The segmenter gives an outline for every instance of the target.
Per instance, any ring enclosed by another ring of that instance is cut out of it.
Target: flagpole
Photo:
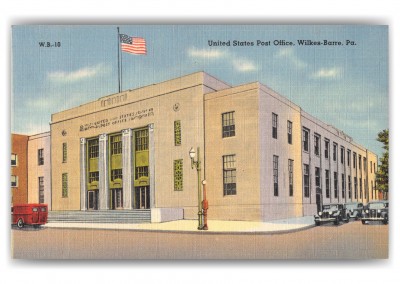
[[[118,91],[120,94],[121,90],[121,85],[122,81],[121,79],[121,75],[122,61],[120,64],[121,59],[120,50],[121,43],[120,42],[120,38],[119,27],[117,27],[117,31],[118,47],[118,52],[117,56],[118,62]]]

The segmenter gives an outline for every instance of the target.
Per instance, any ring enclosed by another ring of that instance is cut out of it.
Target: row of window
[[[304,128],[303,129],[302,139],[303,143],[303,149],[305,152],[309,152],[310,129]],[[321,136],[315,132],[314,137],[314,154],[319,157],[321,153]],[[363,171],[367,171],[367,161],[366,157],[362,157],[359,153],[358,158],[358,168],[360,171],[363,167]],[[328,160],[330,157],[330,139],[324,139],[324,157]],[[338,144],[333,141],[333,146],[332,157],[333,161],[337,161],[338,157]],[[340,146],[340,163],[344,164],[346,159],[345,156],[345,148],[342,146]],[[347,148],[347,166],[351,166],[351,150]],[[357,153],[353,151],[353,168],[356,169],[357,167]],[[374,170],[374,174],[376,171],[376,163],[372,168],[372,161],[370,161],[370,173]]]
[[[352,198],[353,187],[351,186],[354,184],[354,199],[358,199],[358,192],[360,198],[363,198],[363,193],[366,200],[367,197],[367,182],[366,178],[362,184],[362,178],[359,178],[359,184],[357,177],[354,177],[354,183],[353,183],[350,175],[348,175],[348,198]],[[308,164],[303,164],[303,181],[304,197],[310,197],[310,168]],[[326,198],[330,198],[330,192],[331,194],[330,185],[330,171],[325,169],[325,194]],[[321,175],[319,167],[315,167],[315,186],[317,189],[317,191],[321,189]],[[338,172],[333,173],[334,198],[338,198]],[[344,200],[345,197],[346,185],[345,178],[345,174],[341,174],[341,195]],[[374,194],[374,185],[372,180],[371,182],[371,189]],[[366,191],[363,192],[363,183],[364,185],[364,190]]]

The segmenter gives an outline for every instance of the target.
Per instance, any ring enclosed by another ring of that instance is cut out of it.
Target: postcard
[[[388,127],[388,27],[383,25],[211,25],[16,25],[12,27],[11,144],[11,256],[16,259],[338,259],[387,259],[389,246]]]

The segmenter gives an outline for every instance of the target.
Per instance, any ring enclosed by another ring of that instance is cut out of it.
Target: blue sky
[[[356,141],[380,155],[382,151],[380,143],[376,141],[377,133],[388,126],[388,31],[386,26],[347,25],[343,26],[286,25],[282,26],[266,25],[164,25],[160,26],[145,25],[141,26],[120,26],[120,32],[127,35],[144,37],[147,42],[147,56],[122,54],[123,73],[123,90],[151,84],[199,71],[204,71],[234,86],[245,83],[259,81],[296,103],[313,116],[344,131]],[[11,129],[13,133],[33,134],[48,131],[51,114],[118,92],[117,67],[117,26],[88,26],[14,26],[12,30],[12,92]],[[298,40],[327,41],[341,41],[343,46],[304,46],[298,44]],[[230,46],[209,46],[209,40],[230,42]],[[233,46],[234,40],[252,42],[255,46]],[[61,47],[40,47],[39,42],[60,43]],[[293,46],[273,45],[275,41],[293,42]],[[257,46],[257,41],[270,42],[270,46]],[[346,40],[352,40],[356,45],[346,45]]]

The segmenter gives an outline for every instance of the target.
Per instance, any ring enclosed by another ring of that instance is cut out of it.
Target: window
[[[351,177],[352,176],[348,175],[348,191],[349,189],[348,194],[349,199],[351,199],[352,195],[352,188]]]
[[[363,171],[367,172],[367,161],[365,157],[363,157]]]
[[[44,165],[44,156],[43,149],[38,149],[38,165]]]
[[[337,159],[337,144],[335,143],[333,143],[333,161],[336,161]]]
[[[309,130],[305,128],[303,128],[303,150],[307,152],[309,151]]]
[[[357,156],[355,152],[353,152],[353,167],[355,170],[357,161]]]
[[[290,159],[288,161],[289,182],[289,196],[293,196],[293,165],[294,161]]]
[[[174,138],[175,146],[180,146],[181,144],[181,121],[179,120],[175,121],[174,122]]]
[[[63,198],[67,198],[68,196],[68,173],[63,173],[62,176],[62,196]]]
[[[276,139],[277,139],[277,135],[278,121],[278,115],[274,113],[272,113],[272,137]]]
[[[279,157],[275,155],[273,157],[273,172],[274,190],[274,196],[278,196],[279,192],[278,181],[278,161]]]
[[[354,177],[354,198],[357,199],[358,197],[358,192],[357,179],[358,178]]]
[[[340,156],[340,160],[341,164],[344,164],[345,155],[345,151],[344,147],[341,147]]]
[[[227,156],[223,156],[223,187],[224,185],[223,192],[224,196],[227,195],[236,195],[236,174],[235,155],[225,155]]]
[[[38,177],[38,181],[39,195],[39,203],[44,203],[44,177]]]
[[[177,191],[182,191],[183,189],[183,159],[178,159],[180,160],[174,160],[174,190]]]
[[[342,183],[341,181],[342,191],[342,199],[346,198],[345,197],[345,175],[343,174],[341,175]]]
[[[122,152],[122,135],[115,135],[110,137],[111,151],[111,155],[121,154]]]
[[[330,175],[329,170],[325,170],[325,177],[326,193],[326,198],[329,198],[330,196]]]
[[[147,166],[138,166],[136,167],[135,168],[135,179],[139,179],[141,177],[148,177],[149,175],[149,167]]]
[[[314,154],[318,156],[320,155],[320,136],[317,134],[315,134],[314,137]]]
[[[98,158],[99,156],[99,141],[98,139],[88,140],[88,148],[89,158]]]
[[[370,173],[372,173],[372,161],[370,161]]]
[[[351,151],[349,150],[347,150],[347,166],[350,167],[351,157]]]
[[[329,157],[329,140],[325,140],[325,158],[328,159]]]
[[[367,182],[365,178],[364,181],[364,198],[367,199]]]
[[[11,154],[11,166],[17,166],[17,154]]]
[[[374,162],[374,173],[376,173],[376,164]]]
[[[304,164],[303,173],[304,191],[304,197],[308,198],[309,196],[310,198],[310,194],[309,185],[310,187],[309,180],[309,166],[308,164]]]
[[[65,163],[67,162],[67,143],[63,143],[62,146],[62,162]]]
[[[228,112],[222,114],[222,138],[235,136],[235,127],[234,112]]]
[[[121,179],[122,181],[122,169],[112,169],[111,172],[111,181],[116,181],[114,180]]]
[[[360,171],[362,169],[361,160],[361,155],[358,155],[359,169]]]
[[[287,121],[287,125],[288,139],[288,144],[292,144],[292,123],[291,121]]]
[[[360,193],[360,197],[362,200],[363,196],[363,185],[361,177],[359,180]]]
[[[337,172],[334,172],[334,198],[338,198],[338,176]]]
[[[11,176],[11,187],[18,187],[18,176],[12,175]]]
[[[89,183],[91,183],[95,181],[99,181],[99,171],[94,171],[96,172],[89,172]]]
[[[321,168],[317,167],[315,169],[315,185],[316,187],[320,187],[320,169]]]
[[[148,150],[149,144],[149,142],[148,129],[143,129],[141,130],[135,131],[135,150],[138,151],[144,151]]]

